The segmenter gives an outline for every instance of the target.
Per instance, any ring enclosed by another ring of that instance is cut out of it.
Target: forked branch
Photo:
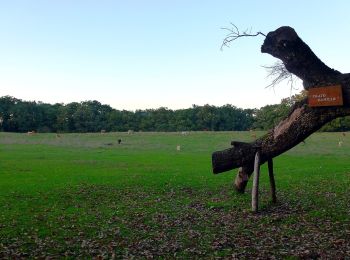
[[[266,77],[272,77],[273,79],[271,83],[267,86],[265,87],[274,87],[280,83],[285,80],[288,80],[287,84],[291,86],[292,90],[294,85],[295,80],[295,76],[287,70],[283,62],[277,62],[273,65],[267,66],[263,66],[268,72],[268,76]],[[223,47],[228,47],[231,42],[243,37],[255,37],[259,35],[266,37],[265,33],[260,32],[252,33],[251,30],[246,29],[245,31],[241,32],[235,24],[231,23],[232,28],[221,28],[229,32],[227,36],[224,39],[221,48],[222,51]]]
[[[238,28],[235,24],[231,23],[232,28],[221,28],[229,32],[225,38],[224,39],[221,48],[222,51],[223,47],[229,47],[229,44],[233,41],[237,40],[238,38],[247,37],[255,37],[259,35],[266,37],[266,35],[260,31],[255,33],[252,33],[251,30],[246,29],[245,31],[241,32],[240,32]]]

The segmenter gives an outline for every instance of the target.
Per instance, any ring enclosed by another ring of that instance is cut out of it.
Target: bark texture
[[[254,168],[254,175],[252,191],[252,210],[253,212],[257,212],[258,211],[259,199],[259,184],[260,166],[260,153],[258,150],[255,155]]]
[[[272,202],[275,203],[277,202],[276,191],[275,181],[274,174],[273,165],[273,161],[274,160],[270,159],[268,161],[268,167],[270,183],[270,190]]]
[[[292,108],[288,116],[266,134],[252,143],[232,142],[233,147],[212,153],[212,167],[214,173],[219,173],[236,168],[241,167],[235,181],[235,187],[237,191],[244,192],[248,179],[252,172],[256,150],[259,147],[261,159],[260,160],[261,164],[285,152],[298,144],[320,128],[325,124],[338,117],[350,115],[350,74],[343,74],[325,65],[299,37],[296,33],[293,28],[284,26],[268,34],[261,48],[261,53],[267,53],[282,60],[288,71],[294,74],[303,80],[304,88],[307,90],[314,87],[319,87],[339,84],[342,85],[344,106],[340,107],[309,107],[307,103],[307,98],[295,104]]]

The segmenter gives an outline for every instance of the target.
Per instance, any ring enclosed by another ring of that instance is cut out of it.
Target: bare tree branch
[[[229,32],[225,38],[224,39],[221,48],[222,51],[224,47],[229,47],[229,44],[233,41],[237,40],[238,38],[245,37],[255,37],[259,35],[266,37],[266,35],[260,31],[255,33],[251,33],[251,28],[248,32],[248,29],[242,32],[240,32],[238,28],[235,24],[231,23],[232,28],[220,28]]]
[[[279,61],[274,64],[269,66],[261,66],[266,69],[268,73],[267,77],[272,77],[273,79],[272,81],[266,88],[272,87],[273,88],[279,84],[283,81],[287,80],[287,85],[290,85],[291,90],[294,89],[294,85],[296,80],[297,80],[297,77],[288,71],[285,66],[283,62]]]
[[[263,66],[268,72],[267,77],[271,77],[273,78],[272,82],[265,88],[271,87],[273,88],[282,82],[287,80],[287,85],[290,85],[291,92],[294,88],[295,82],[297,79],[297,77],[288,71],[283,63],[279,61],[273,65],[269,66]],[[232,28],[220,28],[227,31],[229,31],[228,35],[224,39],[221,48],[222,51],[224,47],[228,47],[231,42],[243,37],[255,37],[259,35],[266,37],[265,33],[260,32],[252,33],[251,29],[240,32],[238,28],[235,24],[231,23]]]

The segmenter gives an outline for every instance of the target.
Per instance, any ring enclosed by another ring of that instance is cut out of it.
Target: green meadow
[[[350,133],[316,133],[294,148],[274,160],[278,203],[270,203],[267,165],[262,166],[260,190],[260,212],[256,214],[251,213],[251,180],[245,194],[237,194],[233,189],[233,181],[237,170],[215,175],[211,173],[211,152],[229,147],[232,140],[247,141],[253,140],[248,132],[190,132],[185,135],[178,133],[156,133],[136,132],[132,134],[123,133],[89,134],[36,134],[0,133],[0,258],[107,258],[178,258],[182,259],[203,258],[236,258],[243,259],[262,258],[309,259],[320,258],[335,259],[350,258]]]

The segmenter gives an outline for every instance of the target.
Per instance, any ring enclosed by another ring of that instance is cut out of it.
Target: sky
[[[10,95],[23,100],[40,101],[53,104],[96,100],[117,109],[132,110],[165,107],[172,109],[190,108],[193,104],[200,105],[208,104],[218,106],[229,104],[242,108],[258,108],[265,105],[279,103],[281,99],[301,91],[301,84],[297,85],[297,90],[291,91],[287,83],[271,88],[265,88],[271,81],[264,66],[273,64],[278,60],[259,51],[265,37],[243,38],[233,42],[229,48],[219,49],[227,33],[223,28],[233,23],[242,30],[248,29],[267,33],[285,25],[293,27],[298,34],[327,65],[342,72],[350,72],[350,1],[344,0],[327,1],[323,0],[265,1],[241,0],[175,0],[171,1],[149,0],[10,0],[0,0],[0,96]]]

